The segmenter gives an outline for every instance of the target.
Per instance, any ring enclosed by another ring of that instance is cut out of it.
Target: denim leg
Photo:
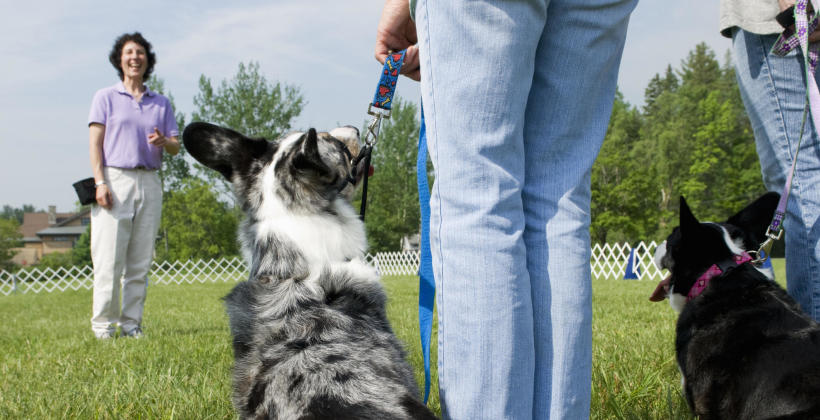
[[[526,163],[526,176],[523,199],[526,218],[525,240],[532,291],[535,332],[535,378],[533,419],[589,419],[592,355],[592,325],[590,252],[590,171],[604,138],[610,117],[629,16],[637,1],[603,0],[585,1],[551,0],[547,12],[548,20],[537,51],[535,74],[527,108],[524,136]]]
[[[437,287],[439,384],[444,417],[452,419],[523,419],[531,417],[534,362],[533,325],[529,278],[523,234],[525,222],[521,193],[524,181],[523,127],[527,99],[532,79],[535,51],[545,20],[545,7],[521,2],[447,2],[422,0],[417,3],[416,14],[422,69],[421,87],[430,153],[436,171],[431,200],[431,243]]]
[[[418,0],[415,12],[422,68],[422,93],[430,152],[436,172],[431,201],[431,241],[437,285],[437,305],[439,324],[439,379],[444,418],[461,419],[588,418],[590,382],[589,217],[589,168],[602,141],[613,99],[615,78],[628,16],[634,2],[611,2],[619,7],[574,7],[556,3],[555,18],[547,18],[553,11],[546,1],[516,2],[446,2]],[[567,277],[558,281],[550,291],[551,277]]]
[[[767,189],[782,193],[798,143],[805,102],[805,91],[806,85],[801,53],[794,51],[782,58],[768,53],[776,39],[776,35],[759,35],[736,29],[733,33],[733,51],[737,78],[742,98],[753,128],[764,182]],[[790,295],[816,320],[820,320],[820,222],[820,145],[816,131],[808,117],[789,198],[784,226],[785,231],[787,288]]]

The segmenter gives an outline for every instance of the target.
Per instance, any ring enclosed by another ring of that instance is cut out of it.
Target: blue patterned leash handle
[[[367,113],[373,117],[367,128],[363,141],[364,145],[352,163],[353,168],[359,168],[360,161],[364,160],[361,166],[365,172],[363,179],[360,209],[360,219],[364,221],[366,212],[369,171],[373,148],[379,136],[381,120],[390,118],[393,100],[397,82],[404,59],[407,50],[403,50],[399,52],[390,52],[385,60],[373,100],[369,105]]]
[[[367,114],[373,115],[372,110],[374,107],[387,112],[385,118],[389,118],[390,110],[392,109],[393,97],[400,72],[406,53],[406,49],[398,52],[390,52],[385,60],[382,73],[373,100]]]

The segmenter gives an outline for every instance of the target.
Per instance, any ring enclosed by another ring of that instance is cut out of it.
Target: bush
[[[15,269],[16,265],[11,260],[15,253],[12,249],[21,246],[22,235],[18,232],[19,224],[17,220],[0,218],[0,269],[11,270]]]
[[[90,248],[90,224],[84,233],[79,237],[72,250],[71,253],[74,265],[83,266],[92,265],[92,262]]]
[[[57,269],[62,267],[65,268],[69,268],[75,265],[75,260],[71,252],[62,253],[58,252],[43,255],[38,264],[32,267],[42,270],[48,268]]]

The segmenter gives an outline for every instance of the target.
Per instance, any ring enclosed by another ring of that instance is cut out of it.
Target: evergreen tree
[[[727,58],[722,67],[706,44],[698,44],[676,72],[670,65],[663,76],[655,75],[646,89],[646,104],[640,113],[632,109],[617,95],[608,132],[598,160],[593,168],[592,238],[597,242],[658,240],[666,236],[678,222],[678,196],[685,196],[695,212],[704,219],[722,220],[761,194],[763,187],[751,128],[741,100],[731,63]]]
[[[593,190],[591,213],[592,217],[591,236],[593,243],[619,242],[632,241],[645,235],[644,222],[649,216],[645,214],[651,207],[647,205],[651,196],[648,192],[651,188],[651,182],[642,174],[643,160],[634,145],[639,141],[642,119],[639,111],[624,101],[621,93],[617,91],[607,134],[598,158],[592,168],[591,181]]]
[[[675,92],[679,84],[679,81],[672,68],[669,64],[663,77],[656,73],[650,81],[649,84],[645,90],[645,111],[650,112],[657,99],[664,93],[669,92]]]

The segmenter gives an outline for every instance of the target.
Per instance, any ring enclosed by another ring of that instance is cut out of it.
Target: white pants
[[[91,253],[94,269],[94,286],[91,325],[94,332],[114,331],[118,323],[124,333],[140,326],[146,294],[147,276],[151,265],[155,239],[160,224],[162,204],[162,189],[157,171],[105,167],[105,175],[113,200],[113,207],[109,211],[95,204],[91,213]],[[122,286],[122,304],[120,307],[120,290]]]

